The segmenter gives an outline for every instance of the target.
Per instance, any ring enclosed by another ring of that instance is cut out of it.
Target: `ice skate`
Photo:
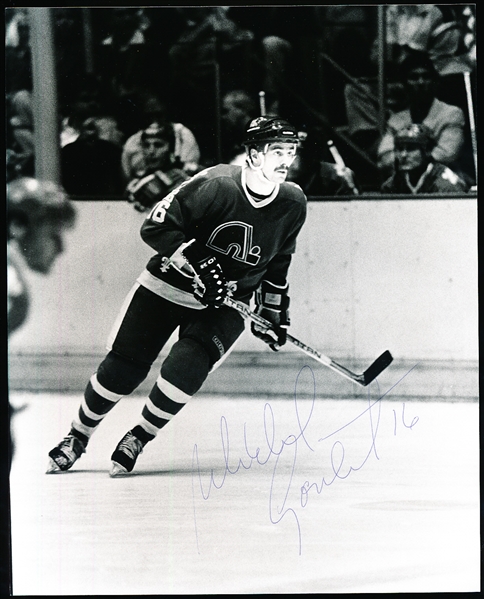
[[[58,445],[49,452],[49,463],[46,473],[57,473],[69,470],[85,451],[86,445],[71,433],[69,433]]]
[[[144,445],[130,430],[118,444],[111,457],[112,463],[112,467],[110,473],[111,478],[125,475],[132,471],[139,455],[143,450]]]

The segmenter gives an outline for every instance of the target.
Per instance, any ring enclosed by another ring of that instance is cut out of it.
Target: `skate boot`
[[[111,457],[112,463],[112,467],[109,475],[112,477],[122,476],[132,471],[139,455],[143,450],[145,444],[130,431],[121,439]]]
[[[86,449],[86,445],[79,439],[70,432],[58,445],[49,452],[49,463],[46,473],[57,473],[69,470],[75,462],[79,459]]]

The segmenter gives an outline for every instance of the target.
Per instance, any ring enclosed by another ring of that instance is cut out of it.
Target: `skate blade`
[[[59,473],[63,472],[55,461],[51,458],[49,458],[49,461],[48,466],[46,472],[47,474],[54,473]]]
[[[112,464],[111,470],[109,474],[113,478],[117,477],[121,477],[129,474],[129,472],[121,465],[116,462],[113,461]]]

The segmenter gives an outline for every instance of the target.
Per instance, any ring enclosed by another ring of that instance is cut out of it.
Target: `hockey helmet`
[[[29,177],[22,177],[7,183],[7,213],[9,221],[15,218],[29,225],[34,225],[40,221],[48,219],[58,222],[60,226],[70,227],[74,225],[76,213],[71,201],[62,186],[50,181],[42,181]]]
[[[411,124],[398,131],[395,135],[395,146],[398,147],[404,144],[411,144],[422,148],[425,152],[429,152],[435,143],[430,129],[424,125],[420,124]]]
[[[268,117],[262,116],[251,120],[247,126],[245,138],[243,144],[246,146],[277,142],[292,143],[299,144],[298,130],[285,120],[275,117]]]
[[[170,123],[165,123],[161,125],[155,121],[142,131],[141,137],[143,141],[148,138],[153,138],[165,140],[170,142],[170,144],[174,143],[175,136],[174,131],[173,125]]]

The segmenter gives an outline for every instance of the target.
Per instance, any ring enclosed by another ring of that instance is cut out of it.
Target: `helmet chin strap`
[[[254,165],[252,159],[249,154],[248,159],[249,168],[256,172],[260,180],[264,183],[269,182],[275,187],[276,184],[267,177],[262,170],[264,166],[265,158],[265,152],[269,144],[266,144],[263,151],[259,151],[257,152],[262,163],[258,166]]]

